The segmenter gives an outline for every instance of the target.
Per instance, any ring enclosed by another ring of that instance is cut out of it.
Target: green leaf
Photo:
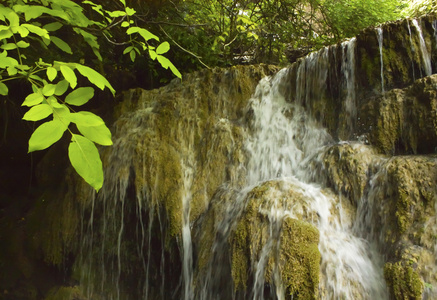
[[[126,8],[126,12],[128,16],[131,16],[135,14],[136,12],[133,8],[127,7]]]
[[[116,18],[125,16],[126,14],[126,12],[118,10],[116,11],[107,11],[108,15],[112,18]]]
[[[182,76],[178,69],[172,64],[170,60],[169,61],[166,57],[159,55],[158,54],[157,58],[162,67],[166,69],[170,68],[174,75],[178,77],[179,78],[183,77]]]
[[[78,174],[89,184],[98,192],[103,184],[103,174],[102,163],[99,154],[98,150],[94,143],[88,139],[80,135],[76,135],[74,134],[68,150],[69,158],[72,165]]]
[[[24,38],[28,36],[29,32],[29,31],[26,27],[20,26],[16,28],[17,32],[19,33],[22,38]]]
[[[155,40],[159,41],[159,39],[158,37],[147,30],[143,28],[138,27],[134,26],[136,27],[131,27],[125,32],[129,35],[130,35],[134,33],[138,33],[147,41],[151,39],[155,39]]]
[[[42,124],[34,131],[29,140],[29,145],[28,152],[31,152],[45,149],[49,147],[60,139],[67,128],[63,123],[58,120],[52,120]]]
[[[156,52],[153,50],[149,49],[149,54],[152,60],[155,60],[157,56]]]
[[[22,106],[29,106],[27,107],[33,106],[39,104],[45,99],[41,92],[39,91],[37,91],[27,96],[22,104]]]
[[[103,76],[99,73],[93,69],[86,66],[80,64],[76,64],[76,67],[79,72],[84,76],[92,83],[102,90],[107,86],[114,96],[115,92],[115,91],[111,85],[104,76]]]
[[[47,24],[43,26],[43,30],[44,29],[48,31],[51,32],[55,31],[59,29],[63,26],[62,23],[58,22],[54,22]]]
[[[47,76],[47,79],[48,77],[49,81],[53,81],[56,77],[57,76],[57,72],[56,68],[52,67],[48,67],[46,72]],[[56,94],[56,88],[54,93]]]
[[[26,22],[32,19],[38,18],[39,17],[44,13],[50,13],[51,10],[48,8],[43,6],[33,5],[32,6],[26,5],[16,5],[12,8],[17,12],[24,13]]]
[[[51,96],[55,93],[56,85],[52,84],[48,84],[44,85],[44,86],[42,90],[43,95],[49,97],[47,96]]]
[[[123,21],[121,24],[121,27],[129,27],[130,25],[131,24],[127,21]]]
[[[134,48],[134,46],[130,46],[126,48],[123,52],[123,54],[125,54],[133,50]]]
[[[71,49],[69,45],[61,39],[55,36],[51,36],[51,41],[60,49],[65,52],[69,54],[73,54]]]
[[[54,108],[63,108],[65,105],[62,104],[58,102],[58,101],[55,96],[51,96],[46,99],[47,103],[48,103]]]
[[[60,96],[64,94],[67,90],[69,86],[69,82],[68,81],[64,79],[65,80],[60,81],[56,84],[55,95]]]
[[[94,95],[94,89],[91,87],[82,87],[75,90],[74,90],[66,96],[65,101],[67,104],[79,106],[84,104],[88,102]]]
[[[18,41],[17,44],[18,47],[21,48],[26,48],[30,46],[30,44],[24,41]]]
[[[43,119],[47,117],[53,113],[52,108],[47,104],[38,104],[40,105],[33,106],[23,117],[24,120],[31,121],[38,121]]]
[[[13,76],[15,76],[18,72],[17,68],[14,66],[9,66],[7,69],[8,75],[12,77]]]
[[[66,126],[68,126],[70,124],[70,120],[69,116],[71,115],[70,109],[64,104],[60,104],[58,101],[57,105],[53,105],[54,103],[53,99],[51,102],[53,107],[53,113],[54,119],[58,119],[59,120]]]
[[[89,126],[99,126],[105,123],[104,122],[99,116],[87,111],[81,111],[76,113],[71,113],[69,116],[69,120],[74,123],[78,125]]]
[[[107,126],[104,124],[97,126],[84,126],[79,124],[77,127],[80,133],[81,133],[86,137],[92,141],[101,145],[108,146],[113,145],[112,141],[111,137],[112,137],[111,133]]]
[[[19,64],[17,60],[11,57],[5,56],[5,57],[0,55],[0,68],[6,68],[10,66],[15,66],[19,65]]]
[[[130,54],[131,61],[134,62],[136,57],[136,53],[133,49],[129,54]]]
[[[102,58],[99,52],[100,45],[97,40],[97,37],[81,29],[75,28],[74,27],[74,31],[79,34],[83,36],[84,40],[88,43],[94,53],[99,60],[102,61]]]
[[[73,70],[69,66],[65,65],[61,65],[60,68],[61,72],[64,77],[70,84],[71,88],[75,88],[77,84],[77,78]]]
[[[169,51],[170,47],[170,44],[168,42],[164,42],[162,43],[157,47],[156,52],[158,54],[163,54]]]
[[[17,45],[14,43],[8,43],[1,45],[0,48],[4,50],[13,50],[17,48]]]
[[[20,25],[25,28],[31,32],[37,35],[45,38],[50,39],[50,36],[48,35],[48,31],[38,26],[37,26],[30,24],[22,24],[24,25]]]
[[[7,29],[8,30],[1,30],[0,33],[0,40],[3,40],[9,38],[13,36],[13,34],[11,30]]]
[[[9,21],[10,28],[19,26],[19,17],[15,12],[11,10],[10,12],[5,15],[5,16]]]
[[[8,95],[8,87],[2,82],[0,82],[0,95],[4,95],[4,96]]]
[[[179,78],[182,79],[182,76],[179,70],[171,63],[170,66],[169,66],[173,74]]]

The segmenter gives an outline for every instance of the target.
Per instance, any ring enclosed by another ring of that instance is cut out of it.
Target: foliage
[[[418,17],[422,16],[426,14],[433,13],[437,12],[437,2],[434,0],[414,0],[406,2],[406,7],[405,7],[403,11],[404,15],[410,17]]]
[[[180,71],[163,55],[170,47],[167,41],[156,46],[150,41],[160,39],[144,28],[132,26],[135,10],[127,6],[124,0],[120,0],[124,9],[111,11],[90,1],[83,1],[83,5],[88,4],[103,17],[102,21],[91,20],[84,13],[83,7],[69,0],[9,0],[6,5],[0,4],[0,78],[0,95],[9,95],[9,81],[16,79],[24,79],[31,85],[32,91],[24,100],[21,105],[30,108],[23,116],[24,120],[38,122],[38,126],[29,139],[28,152],[46,149],[61,139],[67,130],[71,136],[68,154],[71,163],[80,176],[97,191],[102,187],[103,181],[102,164],[95,143],[106,146],[112,145],[111,133],[100,117],[88,111],[76,111],[76,107],[82,106],[94,97],[94,88],[90,86],[79,87],[79,82],[88,82],[102,90],[108,88],[113,95],[115,91],[107,79],[94,69],[72,60],[46,62],[51,58],[46,56],[35,58],[39,54],[54,46],[64,53],[62,57],[73,54],[72,48],[69,43],[60,38],[61,33],[73,32],[87,43],[97,59],[101,61],[100,44],[94,32],[102,33],[106,37],[111,36],[110,28],[120,25],[124,30],[130,41],[123,43],[131,45],[124,51],[134,62],[136,54],[148,53],[152,60],[157,60],[165,69],[170,68],[174,75],[181,77]]]
[[[152,19],[149,23],[169,36],[176,45],[183,49],[188,49],[183,56],[174,60],[182,63],[184,67],[225,66],[243,63],[272,63],[277,64],[285,61],[284,48],[316,50],[321,47],[355,35],[365,27],[396,19],[402,16],[402,10],[406,5],[404,0],[392,0],[386,1],[368,0],[274,0],[270,1],[254,0],[186,0],[181,2],[164,1],[153,15],[149,14]],[[187,51],[192,56],[186,55]]]
[[[401,16],[402,16],[402,10],[405,6],[404,1],[396,0],[385,1],[373,0],[324,0],[321,1],[322,11],[327,21],[329,28],[331,28],[334,35],[334,39],[340,39],[352,37],[358,33],[362,29],[388,21],[395,20]]]

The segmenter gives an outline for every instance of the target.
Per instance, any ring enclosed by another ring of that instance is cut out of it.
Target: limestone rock
[[[266,283],[285,288],[285,293],[298,299],[317,299],[318,289],[320,254],[317,246],[319,238],[319,231],[308,220],[317,219],[317,215],[309,207],[306,196],[301,192],[299,187],[287,182],[277,181],[269,181],[253,189],[247,196],[247,205],[235,231],[231,236],[232,258],[232,275],[236,289],[246,289],[249,281],[259,280],[256,274],[251,274],[249,270],[252,270],[266,274]],[[290,208],[290,215],[283,212]],[[291,206],[295,212],[295,214],[291,214]]]

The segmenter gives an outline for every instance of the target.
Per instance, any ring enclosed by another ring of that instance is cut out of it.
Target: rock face
[[[70,281],[53,288],[46,295],[47,299],[62,297],[69,299],[413,299],[432,299],[437,297],[437,240],[436,191],[437,168],[436,95],[437,77],[431,74],[436,68],[435,20],[431,16],[418,20],[405,20],[366,30],[354,39],[311,53],[284,70],[264,65],[200,71],[160,89],[151,91],[131,90],[125,93],[113,116],[114,145],[102,151],[105,170],[105,184],[97,196],[70,171],[60,190],[44,194],[39,205],[30,209],[23,231],[36,237],[31,246],[48,265],[65,266]]]

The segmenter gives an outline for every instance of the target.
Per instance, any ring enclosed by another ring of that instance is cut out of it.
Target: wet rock
[[[436,90],[437,82],[437,74],[417,80],[414,84],[407,88],[401,90],[395,89],[369,101],[362,109],[359,116],[362,123],[360,133],[368,136],[369,142],[377,147],[383,153],[392,155],[397,154],[415,154],[434,153],[437,148],[437,110],[437,94]]]
[[[309,207],[309,200],[300,188],[288,182],[276,181],[269,181],[253,189],[247,196],[247,205],[235,231],[231,236],[232,258],[232,276],[236,288],[245,290],[248,286],[248,282],[255,282],[255,294],[257,288],[262,292],[264,287],[263,282],[279,289],[284,289],[286,294],[298,299],[317,299],[318,289],[320,254],[317,246],[319,238],[319,233],[316,227],[307,220],[317,220],[317,214]]]

